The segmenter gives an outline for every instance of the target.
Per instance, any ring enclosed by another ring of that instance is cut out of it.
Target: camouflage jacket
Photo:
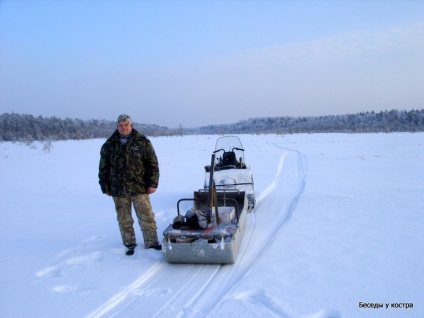
[[[133,129],[133,134],[131,138],[125,145],[121,144],[119,134],[117,129],[112,135],[103,145],[100,152],[99,175],[99,183],[103,193],[109,193],[113,196],[123,196],[127,194],[134,195],[147,193],[147,187],[158,187],[159,177],[159,164],[153,146],[148,138]]]

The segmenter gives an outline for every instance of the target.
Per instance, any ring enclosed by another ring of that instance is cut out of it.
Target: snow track
[[[275,177],[269,186],[257,196],[255,211],[248,214],[246,232],[235,264],[231,265],[168,264],[164,259],[151,267],[142,275],[127,287],[123,289],[101,306],[88,315],[87,318],[110,317],[134,317],[141,314],[147,317],[182,317],[187,318],[196,317],[215,317],[222,301],[229,297],[249,300],[253,297],[241,297],[233,292],[238,284],[255,264],[261,255],[272,242],[292,215],[305,186],[303,156],[297,151],[283,149]],[[287,316],[283,309],[279,308],[271,301],[269,311],[270,316],[277,313],[281,316]],[[148,304],[151,296],[163,298],[163,305],[159,308]]]
[[[140,277],[129,286],[109,300],[102,306],[87,316],[91,318],[97,318],[107,316],[114,316],[124,309],[136,299],[136,291],[138,290],[152,278],[164,265],[164,261],[162,261],[156,265],[151,267],[145,274]]]

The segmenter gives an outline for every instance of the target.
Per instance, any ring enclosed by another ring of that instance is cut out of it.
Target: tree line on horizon
[[[335,133],[420,132],[424,131],[424,109],[406,111],[395,110],[375,112],[363,112],[355,114],[318,116],[288,117],[274,117],[252,118],[240,121],[234,124],[209,125],[196,128],[185,128],[180,125],[177,129],[157,125],[134,123],[134,128],[147,136],[176,136],[200,134],[287,134],[310,133]],[[94,119],[88,120],[52,117],[35,116],[26,114],[6,113],[0,115],[0,141],[22,141],[71,140],[103,138],[108,138],[116,128],[116,121],[98,120]]]
[[[272,133],[279,134],[310,133],[352,133],[405,132],[419,132],[424,131],[424,109],[406,111],[395,110],[375,112],[363,112],[354,114],[338,115],[314,116],[292,117],[273,117],[253,118],[239,121],[238,123],[229,125],[213,125],[197,128],[197,132],[201,134],[211,134],[215,132],[228,133],[259,133],[268,134]]]

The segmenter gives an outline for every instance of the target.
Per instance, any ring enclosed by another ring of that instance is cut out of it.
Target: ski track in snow
[[[263,307],[267,309],[266,316],[289,317],[284,306],[279,304],[272,296],[267,295],[265,291],[260,290],[246,291],[241,295],[232,293],[237,288],[237,283],[243,278],[260,258],[262,253],[266,250],[266,246],[270,245],[291,217],[304,190],[305,186],[305,174],[303,160],[304,160],[300,152],[281,147],[275,144],[273,145],[285,151],[281,156],[277,172],[272,183],[262,192],[257,197],[257,201],[254,213],[250,214],[247,221],[246,235],[242,243],[242,247],[233,271],[228,278],[227,287],[222,290],[217,302],[207,311],[212,312],[214,308],[218,308],[222,301],[230,297],[237,299],[243,299],[244,303],[249,307],[251,313],[255,313],[255,307],[263,309],[256,316],[264,316]],[[259,226],[266,226],[266,230],[257,235],[255,229],[259,230]],[[291,172],[297,172],[294,178],[290,177]],[[255,245],[255,241],[261,243]]]
[[[125,317],[137,312],[142,312],[150,317],[209,317],[211,312],[218,308],[222,302],[229,297],[243,301],[253,314],[256,308],[262,308],[260,313],[264,314],[264,304],[267,316],[289,317],[283,305],[263,290],[252,290],[237,294],[232,294],[238,284],[260,258],[267,245],[271,244],[292,215],[305,186],[304,167],[302,155],[298,151],[286,149],[273,144],[283,150],[277,170],[273,180],[270,185],[257,196],[257,201],[254,211],[248,214],[245,235],[235,265],[169,264],[164,258],[149,268],[132,283],[118,292],[103,304],[86,316],[88,318],[111,317]],[[40,278],[55,276],[62,276],[67,266],[77,266],[86,263],[101,261],[104,255],[100,252],[96,251],[83,256],[71,257],[75,252],[81,252],[81,247],[63,251],[58,257],[64,259],[57,264],[39,271],[36,276]],[[148,308],[149,296],[166,295],[163,305],[159,308]],[[59,293],[75,292],[76,286],[57,286],[53,289]],[[266,231],[256,233],[259,227],[266,227]],[[99,238],[90,238],[94,240]]]
[[[138,290],[161,270],[164,264],[163,260],[150,268],[141,276],[129,286],[117,294],[108,301],[103,305],[87,316],[87,317],[94,318],[103,317],[107,316],[112,317],[117,315],[115,313],[111,316],[112,311],[116,311],[118,306],[123,308],[116,313],[118,313],[124,309],[130,304],[134,301],[137,296],[137,290]]]

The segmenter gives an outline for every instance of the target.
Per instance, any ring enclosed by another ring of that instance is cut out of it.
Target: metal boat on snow
[[[225,136],[217,139],[215,150],[212,154],[211,164],[205,167],[205,181],[204,188],[194,192],[194,198],[180,199],[177,204],[177,215],[169,226],[163,232],[162,250],[165,258],[172,263],[231,264],[235,262],[245,230],[247,214],[254,208],[255,200],[253,177],[251,172],[244,159],[244,150],[238,137],[234,136]],[[182,207],[188,204],[192,206],[183,214]]]

